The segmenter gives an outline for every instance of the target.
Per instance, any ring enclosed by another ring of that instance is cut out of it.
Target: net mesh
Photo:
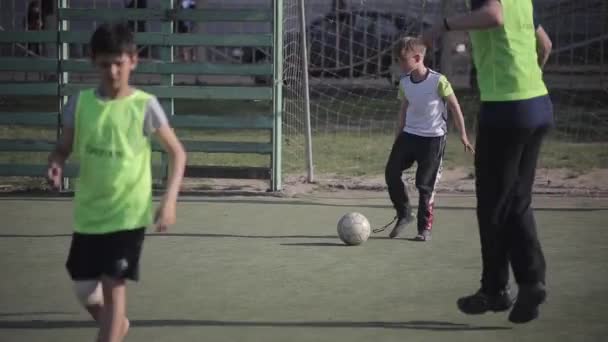
[[[284,99],[283,132],[283,159],[285,167],[284,171],[293,174],[303,174],[306,167],[306,109],[305,90],[303,45],[301,25],[301,9],[299,1],[290,1],[283,2],[283,25],[284,29],[283,38],[284,43],[283,48],[284,59],[283,70],[284,87],[283,92]]]
[[[393,140],[398,108],[396,84],[399,74],[390,56],[391,48],[397,38],[404,35],[413,36],[445,15],[468,11],[466,1],[445,2],[430,0],[390,1],[375,0],[331,1],[306,1],[307,34],[314,164],[317,175],[350,177],[371,176],[381,183],[384,167]],[[553,41],[553,52],[545,68],[545,79],[554,103],[556,126],[546,143],[541,157],[539,177],[541,182],[555,182],[555,171],[561,177],[574,178],[584,172],[608,168],[607,146],[608,140],[608,38],[608,3],[600,0],[562,1],[535,1],[537,17]],[[466,34],[453,33],[437,44],[437,48],[428,54],[427,63],[447,76],[455,88],[464,112],[469,133],[474,139],[479,98],[471,73],[470,45]],[[301,173],[305,167],[302,124],[305,113],[302,106],[287,106],[286,111],[286,139],[295,143],[289,170]],[[472,158],[462,153],[458,139],[450,139],[445,158],[447,168],[461,171],[463,178],[472,176]],[[292,75],[303,75],[294,68],[300,68],[301,57],[295,55],[301,50],[290,48],[297,45],[297,26],[285,25],[285,67]],[[298,0],[284,0],[286,12],[297,16]],[[597,185],[590,182],[580,186],[592,188]],[[292,19],[286,16],[286,23]]]
[[[465,0],[305,0],[305,33],[300,27],[299,0],[283,0],[284,110],[283,123],[284,171],[290,175],[303,176],[306,170],[306,104],[304,94],[304,61],[308,63],[313,152],[316,175],[355,178],[362,176],[377,178],[381,184],[383,170],[393,138],[398,107],[396,84],[399,73],[389,53],[397,37],[417,34],[443,16],[468,10]],[[543,182],[556,182],[551,172],[559,169],[564,179],[577,179],[581,174],[608,169],[608,47],[608,2],[601,0],[535,0],[537,17],[553,41],[553,52],[545,68],[545,78],[554,103],[556,125],[542,152],[539,176]],[[474,137],[479,98],[471,77],[471,60],[467,34],[452,34],[427,55],[427,64],[448,76],[463,108],[469,133]],[[270,62],[271,49],[242,47],[196,47],[192,54],[198,62],[248,64]],[[270,23],[210,22],[194,24],[194,32],[216,34],[273,32]],[[0,30],[26,30],[27,2],[16,0],[0,1]],[[175,84],[270,84],[268,77],[188,75],[176,75]],[[273,0],[197,0],[197,7],[213,9],[272,9]],[[53,58],[56,54],[52,46],[22,46],[15,44],[0,44],[0,56],[7,57]],[[472,159],[463,154],[457,140],[449,140],[445,159],[447,169],[461,169],[466,177],[472,170]],[[52,73],[15,72],[1,71],[1,82],[39,82],[57,77]],[[70,0],[70,6],[77,8],[124,8],[125,0]],[[216,162],[246,165],[267,165],[267,160],[256,156],[248,159],[222,156]],[[193,106],[222,114],[234,109],[222,103],[207,102]],[[15,98],[2,97],[0,103],[1,108],[23,107],[24,111],[36,110],[28,103],[21,103]],[[99,23],[73,20],[69,30],[91,30]],[[70,58],[87,58],[87,45],[70,46]],[[136,75],[136,84],[159,83],[159,75]],[[70,82],[92,82],[94,75],[70,73]],[[239,105],[268,113],[268,104],[247,102]],[[142,58],[154,60],[160,58],[157,50],[152,47],[142,51]],[[143,30],[159,32],[161,22],[144,22]],[[261,137],[239,133],[233,139],[268,140],[267,136]],[[146,7],[160,7],[160,0],[146,0]],[[306,36],[308,55],[303,57],[302,34]],[[188,113],[189,107],[176,104],[176,113]],[[581,186],[592,188],[600,183],[596,179]],[[52,16],[42,20],[54,31]],[[182,60],[180,49],[175,49],[175,60]],[[205,156],[204,160],[213,162],[215,157]],[[204,139],[216,139],[212,132]],[[52,98],[48,105],[57,105]],[[11,128],[3,128],[8,135]]]
[[[334,174],[354,176],[373,174],[381,174],[394,132],[399,104],[396,98],[396,87],[400,74],[392,58],[393,43],[401,36],[416,36],[438,18],[442,11],[440,2],[423,0],[399,2],[398,7],[395,1],[314,1],[306,1],[306,32],[308,52],[307,56],[310,80],[310,100],[314,163],[317,174]],[[292,158],[287,160],[288,170],[297,171],[306,165],[304,161],[305,151],[302,144],[304,115],[303,106],[286,107],[286,140],[298,142],[292,149]],[[287,24],[294,15],[298,15],[299,0],[284,0],[285,16],[285,47],[297,46],[300,36],[299,27]],[[300,68],[302,63],[301,49],[286,48],[285,69]],[[434,67],[438,63],[439,51],[432,51],[427,58],[430,65]],[[302,81],[286,86],[294,94],[298,94]]]

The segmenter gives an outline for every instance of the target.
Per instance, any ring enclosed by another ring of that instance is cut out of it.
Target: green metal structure
[[[272,9],[247,10],[177,9],[173,0],[163,0],[160,9],[97,9],[93,10],[69,8],[69,0],[58,0],[57,31],[0,31],[0,44],[19,44],[44,43],[57,46],[57,58],[0,57],[0,72],[37,72],[56,73],[57,77],[53,81],[0,83],[0,97],[35,96],[57,96],[59,110],[44,112],[0,112],[0,125],[17,126],[39,126],[56,129],[59,137],[61,126],[61,109],[68,96],[95,84],[69,83],[69,75],[73,72],[92,72],[91,62],[83,59],[68,59],[68,44],[88,44],[91,31],[69,31],[70,20],[112,21],[123,20],[161,21],[161,32],[144,32],[134,34],[138,45],[157,46],[160,52],[160,60],[141,62],[135,72],[160,75],[160,83],[138,87],[157,96],[175,128],[215,130],[260,130],[268,132],[268,142],[183,140],[187,152],[251,154],[270,155],[268,167],[226,166],[187,166],[186,177],[235,178],[269,179],[271,191],[281,190],[282,56],[282,47],[282,0],[274,0]],[[262,47],[269,48],[273,51],[272,61],[258,64],[178,63],[173,61],[174,47],[195,46]],[[175,115],[174,104],[175,99],[239,101],[246,100],[272,102],[272,113],[260,114],[238,112],[222,116],[206,113],[203,107],[197,113]],[[261,22],[272,23],[272,33],[254,34],[212,34],[184,33],[174,34],[173,27],[178,20],[187,20],[199,22]],[[174,74],[194,75],[271,76],[273,80],[272,85],[260,86],[174,85]],[[0,139],[0,152],[50,152],[56,141],[24,139]],[[0,164],[0,176],[45,176],[46,164]],[[167,174],[167,162],[164,154],[160,163],[153,168],[155,178],[164,179]],[[68,166],[66,177],[77,177],[77,165]],[[160,151],[160,146],[154,145],[155,151]]]

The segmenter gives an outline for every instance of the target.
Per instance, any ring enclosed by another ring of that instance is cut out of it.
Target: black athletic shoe
[[[532,285],[520,285],[517,299],[513,308],[508,317],[509,321],[516,323],[526,323],[535,319],[539,316],[539,305],[545,301],[546,297],[546,292],[545,285],[541,283],[539,283]]]
[[[501,312],[510,309],[513,304],[513,299],[510,294],[508,289],[502,290],[496,295],[489,295],[485,293],[480,289],[475,294],[458,299],[457,304],[458,307],[461,312],[472,315],[485,313],[489,311],[496,312]]]
[[[394,238],[398,236],[406,227],[409,224],[414,221],[414,217],[413,215],[409,215],[402,218],[399,218],[396,223],[394,227],[389,235],[390,238]]]

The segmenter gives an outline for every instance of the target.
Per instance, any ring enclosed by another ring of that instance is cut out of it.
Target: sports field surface
[[[460,296],[474,292],[479,287],[480,253],[473,198],[466,196],[439,196],[433,241],[425,243],[410,241],[415,232],[410,229],[402,239],[387,239],[388,231],[375,235],[361,246],[347,248],[337,239],[335,225],[341,215],[350,211],[362,212],[375,228],[389,221],[393,214],[384,193],[354,193],[346,198],[337,198],[331,194],[297,198],[253,197],[183,197],[179,205],[177,225],[164,235],[148,233],[143,255],[141,281],[129,286],[128,313],[132,326],[126,341],[232,341],[349,341],[510,341],[606,341],[608,336],[608,199],[536,198],[537,220],[548,263],[548,302],[542,308],[540,320],[521,326],[509,323],[505,314],[466,316],[456,310],[455,300]],[[64,266],[70,240],[72,203],[70,198],[0,197],[0,216],[3,220],[0,236],[0,342],[94,341],[95,325],[77,305]]]

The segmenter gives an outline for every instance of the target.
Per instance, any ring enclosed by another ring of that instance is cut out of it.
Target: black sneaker
[[[398,236],[406,227],[409,224],[414,221],[414,217],[413,215],[409,215],[398,219],[392,231],[390,232],[389,236],[390,238],[394,238]]]
[[[472,315],[485,313],[489,311],[496,312],[500,312],[508,310],[513,304],[513,299],[510,294],[508,289],[502,290],[496,295],[487,295],[480,289],[475,294],[458,299],[457,304],[458,307],[461,312]]]
[[[431,230],[429,229],[424,229],[415,236],[414,239],[416,241],[422,241],[420,242],[430,241],[431,239]]]
[[[526,323],[535,319],[539,316],[539,305],[545,301],[546,297],[546,290],[544,284],[540,283],[532,285],[520,285],[519,290],[515,304],[507,319],[514,323]]]

